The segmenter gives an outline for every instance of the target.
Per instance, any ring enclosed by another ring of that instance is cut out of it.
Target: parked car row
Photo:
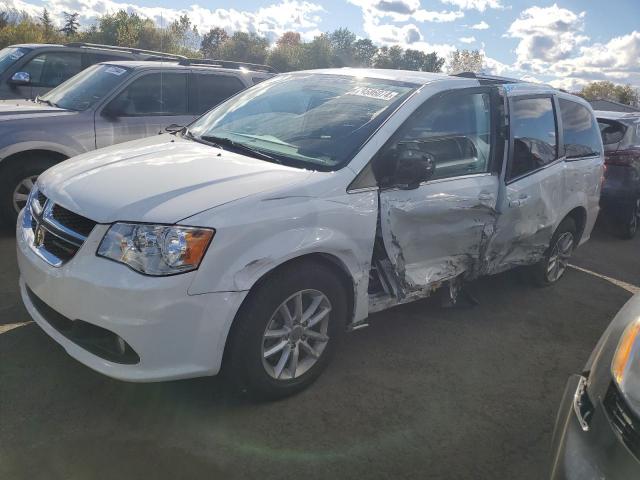
[[[33,101],[0,102],[0,162],[2,206],[5,217],[16,222],[21,295],[33,319],[74,358],[100,373],[128,381],[156,381],[218,374],[223,369],[239,388],[268,399],[290,395],[310,385],[326,367],[343,332],[365,326],[369,314],[444,291],[454,302],[463,282],[519,267],[537,286],[553,285],[564,275],[573,251],[589,239],[601,205],[626,239],[636,235],[640,213],[640,116],[594,112],[585,100],[546,86],[481,75],[447,75],[372,69],[329,69],[276,75],[266,66],[162,58],[163,62],[144,60],[114,60],[93,65]],[[553,478],[593,478],[601,471],[636,472],[640,431],[638,299],[633,300],[613,321],[582,374],[570,379],[554,436]],[[602,445],[624,460],[615,470]]]
[[[183,59],[170,61],[111,61],[91,66],[35,100],[0,100],[0,177],[0,214],[10,223],[15,223],[19,211],[25,206],[29,192],[37,176],[49,167],[66,159],[94,149],[159,134],[171,124],[187,125],[198,116],[235,93],[273,76],[273,70],[265,66]]]

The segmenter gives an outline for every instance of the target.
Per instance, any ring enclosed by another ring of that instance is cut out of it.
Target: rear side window
[[[122,55],[103,54],[103,53],[98,54],[96,53],[86,53],[85,56],[85,60],[86,66],[90,66],[99,63],[111,61],[115,61],[128,60],[129,58]]]
[[[180,73],[151,73],[135,80],[129,85],[112,101],[113,107],[118,114],[124,116],[160,116],[183,115],[187,114],[187,75]]]
[[[602,141],[605,146],[618,144],[624,138],[627,128],[625,125],[619,122],[606,120],[599,120],[598,122]]]
[[[565,152],[567,159],[571,159],[594,156],[601,154],[600,135],[599,129],[595,120],[590,111],[584,106],[572,101],[564,99],[559,100],[565,148]]]
[[[30,74],[31,78],[31,84],[34,86],[47,87],[55,87],[83,70],[81,53],[67,52],[48,52],[36,56],[24,66],[21,70]]]
[[[513,145],[512,158],[508,177],[512,179],[536,170],[550,163],[557,159],[557,130],[552,99],[551,97],[537,97],[535,98],[515,98],[510,102]]]
[[[191,113],[199,115],[217,105],[234,94],[244,89],[244,85],[238,78],[231,76],[208,74],[192,74],[189,92],[189,101]]]

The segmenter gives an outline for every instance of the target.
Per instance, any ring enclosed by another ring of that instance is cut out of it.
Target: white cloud
[[[577,51],[577,47],[590,39],[581,33],[584,28],[584,20],[585,12],[577,14],[567,9],[560,8],[555,4],[549,7],[532,7],[523,11],[517,19],[512,23],[507,32],[507,36],[520,39],[516,51],[517,63],[526,69],[540,67],[541,62],[552,62],[568,58]]]
[[[110,0],[45,0],[42,6],[19,0],[2,0],[1,4],[38,16],[45,6],[55,19],[61,19],[63,11],[80,13],[79,19],[83,25],[92,24],[99,16],[123,10],[154,20],[158,25],[167,24],[184,14],[188,14],[193,24],[197,26],[200,32],[205,32],[214,27],[221,27],[230,32],[235,31],[254,32],[273,40],[286,31],[293,30],[300,32],[304,39],[317,32],[321,19],[320,14],[325,11],[321,5],[302,0],[286,0],[251,11],[242,11],[231,8],[211,10],[193,3],[188,9],[178,9],[142,6]]]
[[[488,24],[484,21],[482,21],[478,23],[473,25],[470,27],[471,29],[480,30],[485,30],[490,28],[489,24]]]
[[[421,22],[451,22],[463,17],[464,13],[460,11],[433,11],[422,9],[420,0],[347,0],[348,2],[361,8],[365,22],[368,20],[388,18],[396,22],[416,21]]]
[[[504,8],[500,0],[441,0],[441,2],[455,6],[461,9],[475,9],[482,12],[488,8]]]
[[[606,80],[640,86],[640,32],[636,31],[613,38],[604,43],[589,43],[589,37],[585,35],[585,12],[577,13],[554,5],[545,8],[535,7],[524,10],[508,29],[507,36],[520,39],[516,49],[516,61],[513,68],[527,74],[542,75],[552,79],[550,83],[555,86],[569,90],[576,90],[589,81]]]
[[[460,36],[459,41],[466,44],[470,44],[476,42],[476,38],[473,36],[469,36],[471,37],[461,37]]]

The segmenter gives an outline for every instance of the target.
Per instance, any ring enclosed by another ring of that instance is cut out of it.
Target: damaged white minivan
[[[390,70],[335,69],[282,74],[236,95],[179,132],[110,147],[67,160],[41,175],[17,224],[17,244],[22,298],[33,319],[72,356],[98,372],[126,381],[156,381],[217,374],[222,368],[241,387],[263,397],[280,397],[300,390],[315,380],[329,361],[341,332],[362,326],[370,313],[425,297],[442,287],[453,293],[460,282],[523,265],[538,284],[552,284],[562,276],[573,249],[588,239],[597,216],[603,165],[603,147],[591,107],[581,99],[547,87],[492,77],[455,76]]]

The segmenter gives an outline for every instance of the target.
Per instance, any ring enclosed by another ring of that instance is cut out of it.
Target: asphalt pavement
[[[371,316],[370,327],[348,334],[329,368],[311,388],[292,398],[270,403],[255,403],[231,394],[224,380],[209,378],[151,384],[129,384],[103,377],[73,360],[33,323],[15,327],[30,320],[19,299],[14,237],[10,232],[0,233],[0,479],[234,479],[238,478],[283,479],[387,479],[542,479],[547,475],[554,418],[568,375],[579,372],[606,325],[631,294],[622,286],[588,272],[571,269],[557,286],[545,289],[531,288],[512,272],[474,282],[469,289],[480,302],[478,306],[443,309],[430,299],[402,306]],[[619,240],[600,227],[589,242],[577,252],[573,263],[589,271],[636,286],[640,285],[640,237],[632,241]]]

